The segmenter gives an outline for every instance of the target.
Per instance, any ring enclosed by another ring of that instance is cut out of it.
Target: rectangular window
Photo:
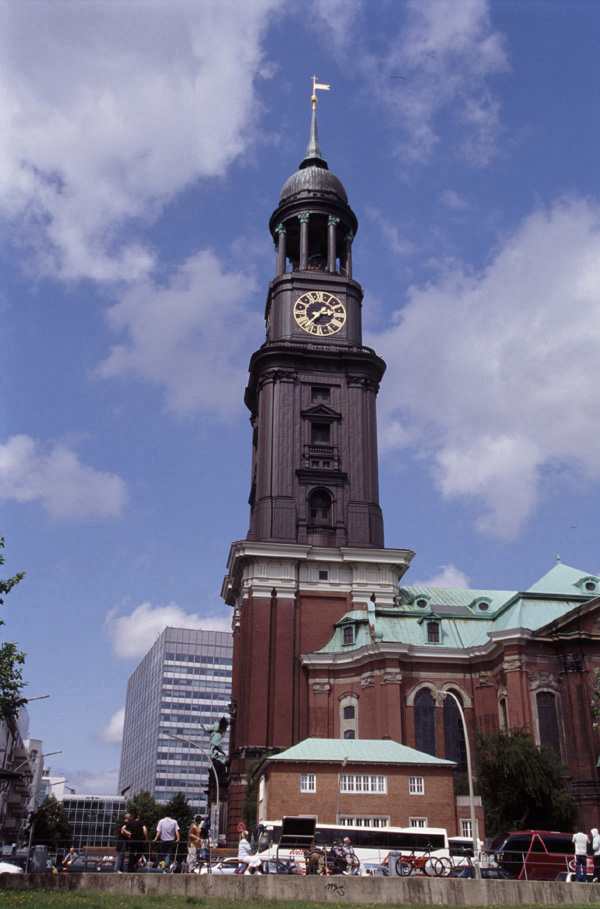
[[[384,775],[342,774],[340,780],[340,792],[373,793],[386,794],[387,790],[387,777]]]
[[[313,773],[303,773],[300,777],[300,791],[304,793],[312,793],[316,792],[316,775]]]
[[[414,795],[424,795],[424,778],[421,776],[409,776],[409,794]]]
[[[325,402],[329,402],[330,398],[330,390],[328,387],[320,386],[315,386],[311,388],[311,403]]]
[[[330,423],[321,423],[313,422],[311,425],[311,444],[316,445],[329,445],[330,441]]]
[[[429,622],[427,625],[427,639],[428,643],[440,643],[440,631],[438,622]]]
[[[461,832],[461,836],[468,837],[472,837],[472,827],[471,820],[462,819],[460,820]]]
[[[411,817],[409,820],[409,826],[412,828],[423,828],[427,827],[427,818],[419,817]]]

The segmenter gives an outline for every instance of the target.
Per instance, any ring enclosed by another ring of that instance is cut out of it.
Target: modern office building
[[[74,795],[64,796],[62,802],[71,827],[72,840],[69,845],[73,845],[78,852],[88,847],[110,847],[114,845],[117,819],[124,814],[126,806],[126,798],[114,796]]]
[[[210,772],[208,728],[222,717],[229,715],[233,641],[230,633],[168,627],[163,632],[128,681],[118,792],[129,797],[142,790],[148,790],[158,801],[165,802],[182,791],[198,812],[205,813],[208,776]],[[221,744],[227,752],[228,740],[227,734]]]

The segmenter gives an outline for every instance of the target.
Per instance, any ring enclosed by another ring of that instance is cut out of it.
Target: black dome
[[[281,192],[279,201],[280,205],[295,195],[306,192],[310,194],[314,193],[331,195],[335,196],[347,205],[348,201],[347,195],[342,183],[332,172],[321,166],[314,165],[304,167],[295,172],[285,183]]]

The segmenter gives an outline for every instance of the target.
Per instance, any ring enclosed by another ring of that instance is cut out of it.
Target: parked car
[[[23,873],[23,869],[17,865],[9,861],[0,861],[0,874],[6,873],[15,874]]]
[[[576,873],[572,871],[563,871],[557,875],[555,880],[558,882],[571,882],[576,881]],[[593,873],[588,872],[585,880],[589,883],[594,882]]]
[[[389,868],[387,864],[367,863],[363,863],[362,867],[361,876],[389,876]]]
[[[272,859],[261,862],[261,872],[264,874],[302,874],[302,870],[297,863]],[[220,875],[235,874],[239,866],[238,858],[224,859],[212,865],[209,870],[207,866],[203,866],[200,872],[202,874],[210,873]]]
[[[502,869],[509,872],[519,879],[554,881],[558,873],[575,871],[574,846],[571,833],[562,833],[554,831],[527,830],[505,833],[496,838],[491,848],[497,863]],[[593,871],[593,859],[590,855],[588,859],[588,875]]]
[[[480,867],[481,879],[515,879],[513,874],[497,867]],[[450,876],[456,878],[475,878],[475,872],[472,866],[466,865],[457,867],[452,871]]]

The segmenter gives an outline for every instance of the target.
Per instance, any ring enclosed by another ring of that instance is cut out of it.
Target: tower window
[[[352,740],[356,738],[356,734],[354,729],[348,729],[344,731],[344,739],[348,740],[352,739]]]
[[[326,570],[319,570],[318,575],[319,580],[328,580],[328,571]]]
[[[311,425],[311,444],[316,445],[330,445],[330,424],[313,422]]]
[[[313,386],[311,389],[311,402],[313,403],[324,402],[328,403],[330,400],[330,388],[323,386]]]
[[[355,706],[345,706],[343,709],[343,718],[346,720],[351,720],[355,719]]]
[[[316,490],[311,494],[309,502],[310,518],[311,524],[331,524],[331,499],[327,492],[320,490]]]

